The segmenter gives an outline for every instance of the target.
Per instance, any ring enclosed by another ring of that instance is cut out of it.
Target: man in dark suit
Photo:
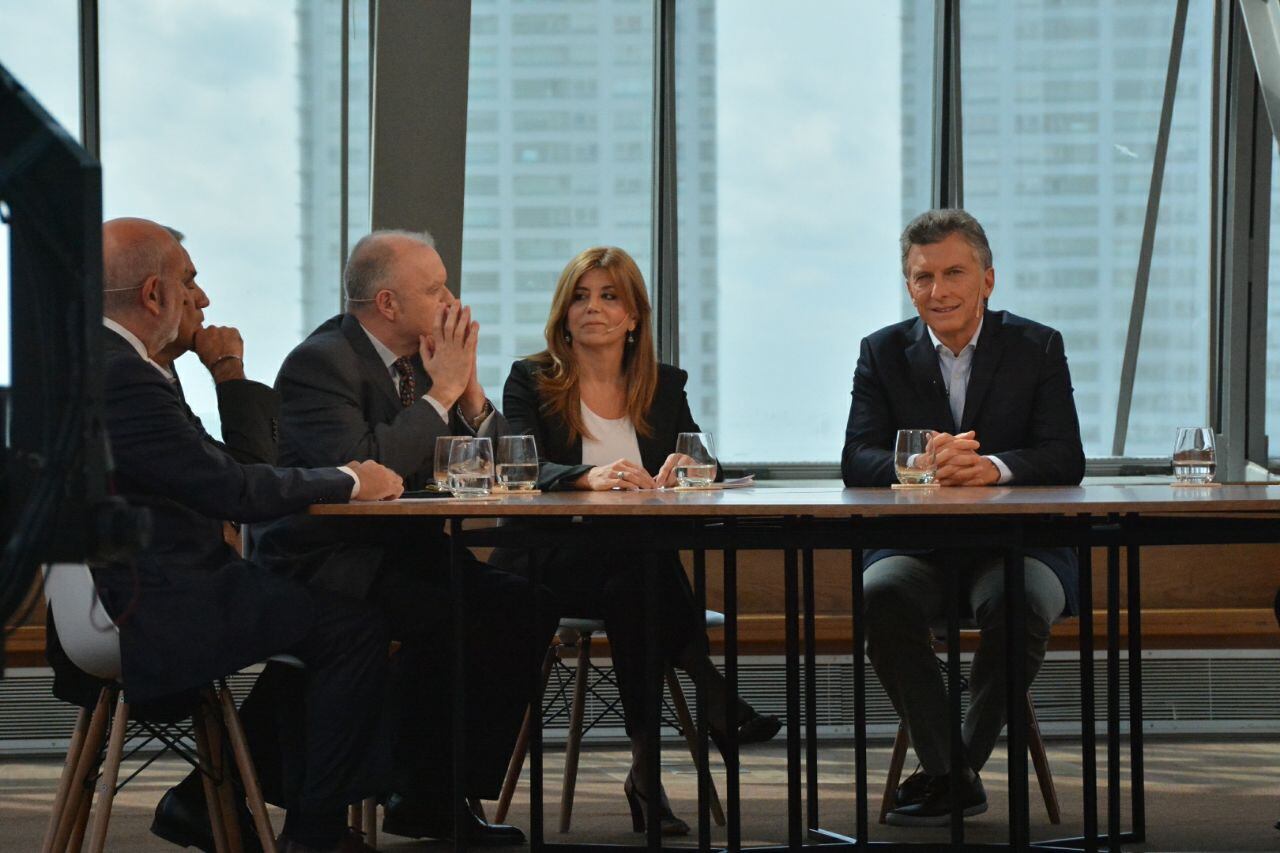
[[[120,219],[104,225],[105,425],[111,442],[116,490],[133,504],[150,508],[153,526],[152,542],[129,563],[93,567],[101,599],[119,628],[126,699],[135,704],[195,688],[277,653],[288,652],[305,662],[305,768],[300,786],[289,798],[284,835],[287,852],[371,850],[345,831],[345,805],[375,791],[385,780],[386,746],[379,717],[386,666],[387,633],[379,617],[362,604],[313,591],[240,558],[224,541],[221,520],[258,521],[300,511],[311,503],[399,496],[401,478],[375,462],[350,462],[340,468],[313,470],[239,464],[203,432],[154,358],[176,335],[193,276],[175,239],[161,227],[146,220]]]
[[[402,701],[399,785],[387,803],[384,832],[412,837],[451,838],[458,797],[497,797],[537,669],[557,622],[550,598],[538,626],[531,625],[529,582],[470,558],[465,575],[468,624],[465,646],[472,665],[467,682],[467,790],[455,793],[452,782],[452,600],[457,593],[449,588],[449,546],[441,525],[420,520],[345,523],[340,530],[297,516],[256,531],[256,556],[312,584],[372,601],[388,617],[394,638],[404,644],[393,660]],[[429,236],[404,232],[375,232],[356,243],[343,276],[349,311],[322,324],[285,359],[275,385],[282,398],[280,458],[285,464],[324,465],[353,453],[378,460],[403,476],[409,489],[421,488],[432,479],[435,439],[451,435],[501,435],[507,427],[477,381],[475,356],[479,327],[446,287],[446,272]],[[491,825],[477,819],[469,829],[471,843],[512,843],[524,841],[517,828]]]
[[[1074,485],[1083,477],[1084,457],[1062,338],[1056,330],[986,306],[996,282],[989,244],[979,222],[962,210],[934,210],[915,218],[902,233],[901,252],[907,292],[920,317],[883,328],[862,341],[842,459],[842,475],[847,486],[885,486],[895,482],[894,445],[897,429],[935,429],[936,479],[941,486]],[[966,815],[986,811],[986,796],[977,774],[991,753],[1005,719],[1003,557],[944,550],[876,550],[864,556],[868,654],[881,681],[907,727],[922,768],[901,786],[888,822],[900,825],[946,825],[954,798],[960,800]],[[981,629],[980,646],[972,662],[970,709],[962,727],[968,767],[952,768],[945,688],[932,647],[930,625],[945,617],[947,580],[949,572],[959,572],[962,603]],[[1060,614],[1075,612],[1077,567],[1072,549],[1028,549],[1025,565],[1027,612],[1028,685],[1042,663],[1052,623]]]

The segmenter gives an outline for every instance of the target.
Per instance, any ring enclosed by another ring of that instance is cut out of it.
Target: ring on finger
[[[615,477],[620,480],[626,479],[626,472],[620,470],[615,473]]]

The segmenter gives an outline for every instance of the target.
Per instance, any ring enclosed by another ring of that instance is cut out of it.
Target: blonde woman
[[[679,432],[698,431],[686,398],[686,372],[658,362],[650,326],[650,307],[644,280],[633,258],[617,247],[595,247],[582,252],[570,261],[559,278],[545,332],[547,350],[514,364],[505,387],[503,409],[512,432],[535,435],[540,457],[539,489],[545,490],[644,490],[674,484],[677,455],[672,452]],[[604,619],[633,750],[633,765],[624,786],[636,831],[642,831],[649,798],[643,788],[643,754],[644,599],[643,551],[593,537],[590,523],[584,521],[581,545],[538,552],[546,584],[558,595],[565,615]],[[707,642],[689,584],[676,552],[661,554],[662,570],[652,577],[664,606],[655,616],[665,655],[704,689],[714,737],[719,740],[727,703],[734,702],[740,744],[769,740],[781,726],[777,717],[759,715],[742,700],[728,696],[725,682],[707,655]],[[658,799],[663,834],[686,835],[689,825],[673,815],[661,790]],[[529,567],[530,553],[503,552],[494,560],[516,569]]]

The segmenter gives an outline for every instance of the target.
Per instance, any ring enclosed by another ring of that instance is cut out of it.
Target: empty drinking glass
[[[1191,485],[1201,485],[1213,482],[1216,468],[1215,439],[1212,427],[1183,427],[1177,429],[1172,459],[1173,472],[1176,482]]]
[[[450,448],[448,468],[448,479],[451,491],[458,497],[475,497],[486,496],[491,492],[493,484],[493,448],[491,440],[486,437],[455,437]]]
[[[934,430],[920,429],[902,429],[897,432],[895,443],[894,458],[895,470],[898,481],[904,485],[928,485],[934,482],[937,468],[935,452],[929,444],[935,435]]]
[[[536,487],[539,467],[537,451],[534,436],[528,435],[510,435],[499,437],[497,450],[498,456],[496,471],[498,484],[510,491],[533,491]]]
[[[704,487],[713,483],[716,477],[717,465],[712,434],[703,432],[684,432],[678,434],[675,452],[688,458],[676,464],[675,473],[678,485],[684,487]]]

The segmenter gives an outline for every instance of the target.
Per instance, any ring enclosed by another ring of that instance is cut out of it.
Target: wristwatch
[[[456,406],[456,410],[459,417],[463,422],[469,424],[473,430],[478,430],[483,423],[494,411],[492,404],[486,399],[480,413],[474,418],[467,418],[460,403]]]

